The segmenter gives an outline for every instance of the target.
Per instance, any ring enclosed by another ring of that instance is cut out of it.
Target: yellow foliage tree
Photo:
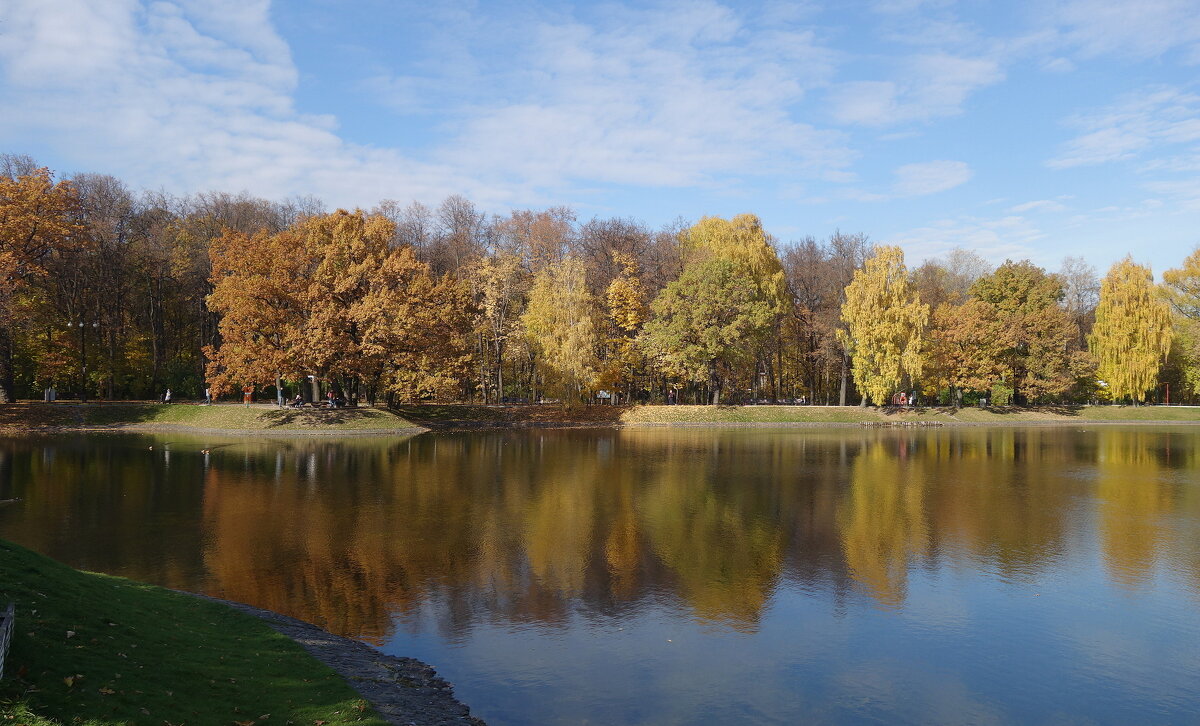
[[[913,380],[921,375],[923,364],[922,352],[924,329],[930,318],[929,307],[921,302],[910,289],[902,251],[898,247],[880,246],[866,262],[864,268],[856,271],[852,283],[846,288],[841,317],[848,329],[837,331],[838,339],[851,355],[855,384],[864,396],[864,406],[868,399],[879,405],[886,404],[907,373]]]
[[[1172,339],[1170,308],[1158,296],[1150,269],[1134,263],[1130,256],[1112,266],[1102,283],[1099,303],[1096,310],[1096,320],[1088,344],[1098,363],[1098,376],[1106,383],[1114,399],[1132,398],[1135,402],[1145,400],[1146,392],[1156,385],[1158,374],[1170,351]]]
[[[1182,360],[1185,381],[1193,393],[1200,393],[1200,246],[1184,260],[1182,267],[1164,271],[1162,290],[1173,311],[1176,340]]]
[[[782,314],[787,308],[789,298],[785,276],[781,262],[765,231],[759,218],[752,214],[740,214],[727,221],[720,217],[704,217],[682,235],[682,245],[685,256],[693,260],[709,257],[717,257],[729,260],[746,270],[773,305],[777,314]]]
[[[630,256],[620,252],[613,252],[614,259],[621,267],[622,273],[612,280],[606,292],[606,299],[610,324],[612,329],[607,358],[601,380],[601,385],[614,387],[631,387],[638,370],[644,366],[644,357],[637,343],[637,338],[648,316],[647,294],[638,274],[637,262]],[[627,399],[632,397],[632,390],[628,390]]]
[[[582,262],[573,257],[565,257],[561,261],[547,265],[535,276],[527,308],[522,318],[525,334],[538,356],[538,367],[547,385],[570,400],[578,400],[579,396],[594,386],[596,378],[596,353],[598,338],[593,316],[595,303],[586,286],[586,273]]]

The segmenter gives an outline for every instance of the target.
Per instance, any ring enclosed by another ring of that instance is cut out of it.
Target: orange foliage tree
[[[278,377],[296,379],[309,375],[330,382],[354,401],[364,393],[371,399],[380,391],[413,397],[442,388],[462,374],[469,362],[468,332],[472,315],[466,292],[452,278],[434,279],[427,264],[417,261],[409,247],[390,247],[396,228],[387,218],[340,210],[332,214],[311,216],[276,234],[229,232],[216,241],[211,251],[213,292],[208,299],[209,308],[222,314],[220,346],[208,346],[208,377],[218,392],[248,384],[263,384]]]
[[[73,219],[77,204],[76,196],[70,184],[62,181],[55,183],[48,169],[40,168],[26,174],[11,177],[0,175],[0,402],[13,401],[12,331],[14,308],[13,299],[20,291],[25,280],[40,273],[42,260],[56,249],[71,244],[80,229]]]

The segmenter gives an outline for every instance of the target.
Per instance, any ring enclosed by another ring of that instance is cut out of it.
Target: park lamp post
[[[81,403],[87,403],[87,369],[86,346],[86,331],[88,327],[98,329],[100,323],[96,322],[86,323],[81,321],[76,323],[68,322],[67,327],[77,327],[80,332],[81,343],[80,352],[81,376]]]

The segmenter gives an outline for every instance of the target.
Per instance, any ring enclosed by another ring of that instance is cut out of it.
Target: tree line
[[[459,195],[434,206],[385,200],[369,210],[329,212],[313,197],[271,202],[245,194],[136,192],[112,176],[85,173],[61,180],[26,156],[0,155],[0,398],[41,398],[46,389],[89,398],[145,400],[170,387],[178,398],[244,390],[310,394],[309,380],[352,401],[538,401],[694,402],[799,401],[822,404],[890,403],[899,391],[928,404],[1039,404],[1102,401],[1194,401],[1200,394],[1200,248],[1155,282],[1151,270],[1126,257],[1102,277],[1082,258],[1068,258],[1052,273],[1026,260],[994,265],[961,248],[909,270],[899,248],[874,244],[862,233],[779,242],[751,214],[674,223],[658,229],[621,217],[581,220],[566,207],[488,215]]]

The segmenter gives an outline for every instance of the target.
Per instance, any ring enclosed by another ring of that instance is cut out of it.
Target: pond
[[[434,665],[478,715],[492,724],[1091,723],[1195,723],[1200,707],[1200,427],[1072,427],[920,429],[649,429],[431,433],[404,439],[228,439],[179,435],[84,435],[0,441],[0,499],[21,499],[0,507],[0,536],[78,567],[223,597],[279,611]]]

